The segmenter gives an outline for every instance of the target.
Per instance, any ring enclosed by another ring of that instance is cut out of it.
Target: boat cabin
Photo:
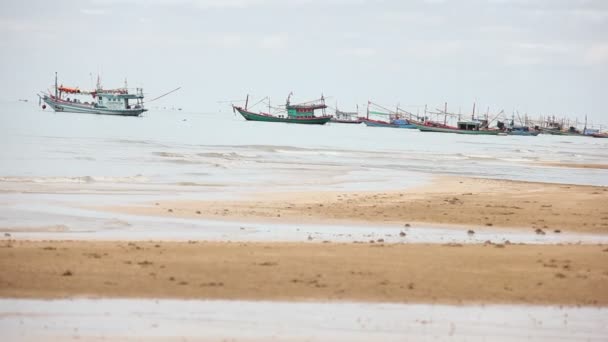
[[[143,97],[143,93],[142,89],[138,88],[136,94],[130,94],[125,91],[105,91],[101,90],[96,93],[97,101],[96,107],[117,110],[134,109],[141,108]],[[135,104],[129,102],[129,100],[135,100]]]
[[[320,104],[316,105],[286,105],[287,113],[288,117],[297,118],[309,118],[314,117],[314,110],[319,109],[325,109],[327,106],[324,104]]]
[[[461,130],[472,130],[476,131],[480,130],[480,127],[482,127],[483,122],[479,121],[459,121],[457,124],[458,129]]]

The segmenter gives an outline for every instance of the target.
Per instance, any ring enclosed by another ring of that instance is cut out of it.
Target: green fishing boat
[[[325,108],[327,108],[324,97],[323,96],[318,100],[297,104],[291,104],[290,99],[293,93],[290,93],[287,99],[284,111],[281,107],[278,112],[273,114],[260,112],[256,113],[249,111],[247,108],[249,97],[248,95],[246,101],[244,108],[239,106],[232,105],[234,111],[235,111],[242,115],[247,121],[277,122],[304,124],[317,124],[322,125],[330,121],[332,117],[331,115],[325,115]],[[315,116],[314,111],[316,110],[323,110],[323,116]]]

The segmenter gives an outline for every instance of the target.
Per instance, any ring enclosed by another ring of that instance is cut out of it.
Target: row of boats
[[[254,112],[249,109],[249,95],[247,95],[244,106],[239,106],[232,104],[233,111],[237,112],[249,121],[275,122],[322,125],[329,122],[345,124],[364,124],[371,127],[378,127],[416,129],[425,132],[431,132],[482,135],[512,135],[535,136],[541,133],[561,135],[578,135],[602,138],[608,138],[608,133],[602,133],[598,130],[591,130],[586,128],[579,132],[574,126],[564,131],[560,125],[538,126],[516,125],[513,117],[508,124],[497,120],[496,127],[490,129],[490,123],[494,121],[486,118],[475,117],[475,106],[470,120],[460,120],[460,116],[455,126],[447,124],[447,104],[444,112],[444,123],[432,120],[426,115],[419,115],[400,110],[392,111],[377,105],[382,111],[374,110],[372,102],[368,102],[366,114],[363,118],[357,112],[346,112],[336,109],[333,115],[326,113],[328,107],[322,95],[320,99],[302,103],[292,104],[290,93],[284,106],[272,108],[269,103],[267,112]],[[43,110],[48,106],[57,112],[67,112],[130,116],[139,116],[148,110],[144,106],[143,88],[136,88],[135,93],[129,93],[126,83],[124,88],[112,89],[104,89],[98,80],[96,89],[92,91],[84,91],[77,88],[58,85],[56,73],[54,89],[38,94]],[[254,107],[268,98],[263,98],[251,107]],[[322,111],[321,115],[315,114],[318,110]]]
[[[475,108],[470,120],[458,120],[456,126],[449,125],[445,119],[443,123],[431,120],[426,115],[422,116],[404,111],[390,111],[386,109],[382,112],[370,109],[373,102],[369,101],[365,117],[361,117],[358,112],[346,112],[335,109],[334,116],[326,113],[328,107],[323,96],[317,100],[292,105],[290,101],[292,93],[290,93],[284,107],[275,108],[275,113],[270,113],[272,106],[268,105],[268,112],[254,112],[248,109],[249,95],[245,101],[245,107],[232,105],[233,111],[237,112],[247,120],[252,121],[279,122],[305,124],[325,124],[329,122],[349,124],[364,124],[371,127],[378,127],[415,129],[425,132],[431,132],[478,135],[505,135],[536,136],[540,134],[589,136],[600,138],[608,138],[608,133],[602,133],[598,130],[585,128],[581,131],[574,127],[564,130],[558,125],[552,125],[548,127],[516,125],[514,116],[509,123],[498,121],[495,128],[490,128],[490,120],[486,118],[475,118]],[[316,115],[315,110],[322,110],[322,115]],[[443,114],[447,117],[447,109]]]

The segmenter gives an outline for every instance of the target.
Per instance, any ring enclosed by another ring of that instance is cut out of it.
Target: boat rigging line
[[[168,92],[153,99],[145,102],[148,103],[149,103],[159,99],[172,93],[177,91],[181,89],[181,86],[180,86]]]

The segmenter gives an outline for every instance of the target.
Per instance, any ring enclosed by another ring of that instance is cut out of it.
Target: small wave
[[[459,153],[458,155],[471,160],[497,160],[498,158],[494,156],[489,155],[477,154],[465,154]]]
[[[533,161],[531,159],[521,158],[498,158],[498,160],[509,162],[529,162]]]
[[[137,175],[135,176],[120,177],[102,176],[90,176],[68,177],[0,177],[0,182],[25,183],[51,184],[58,183],[141,183],[149,180],[141,175]]]
[[[181,154],[169,152],[152,152],[153,155],[156,155],[161,157],[176,158],[184,158],[185,156]]]
[[[150,144],[150,142],[142,140],[133,140],[123,139],[119,139],[118,141],[119,143],[136,144],[141,144],[146,145]]]
[[[222,153],[220,152],[206,152],[204,153],[198,153],[197,156],[209,158],[233,159],[239,159],[256,158],[259,156],[254,154],[252,155],[246,155],[233,152]]]
[[[344,154],[336,151],[322,150],[291,150],[277,149],[275,152],[279,153],[295,155],[303,155],[324,156],[340,156]]]

